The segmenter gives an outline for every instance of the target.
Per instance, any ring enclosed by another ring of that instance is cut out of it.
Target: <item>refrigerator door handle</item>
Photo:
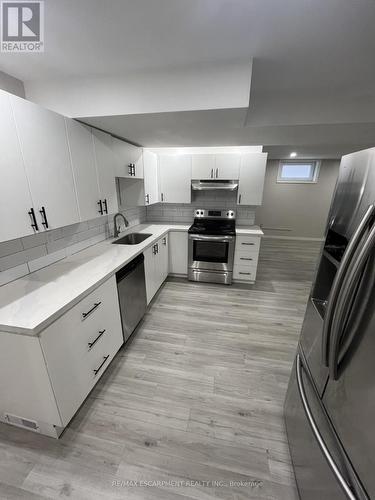
[[[352,300],[358,278],[364,267],[368,258],[373,250],[375,243],[375,224],[374,224],[365,243],[358,253],[349,270],[343,285],[341,293],[337,303],[337,307],[334,314],[332,325],[329,353],[329,368],[330,376],[333,380],[337,380],[338,374],[340,343],[341,335],[347,315],[345,313],[349,307],[350,300]]]
[[[333,473],[346,495],[347,499],[352,500],[358,500],[358,499],[353,492],[350,486],[342,475],[335,461],[329,451],[326,445],[313,416],[311,409],[308,402],[303,383],[301,367],[302,365],[301,359],[299,354],[297,354],[296,365],[296,376],[298,389],[299,393],[305,413],[314,436],[317,441],[319,446]]]
[[[328,367],[329,365],[329,352],[328,348],[330,341],[330,335],[334,314],[342,289],[343,282],[355,251],[367,227],[373,216],[375,209],[375,205],[371,204],[368,208],[365,214],[357,228],[354,234],[350,240],[342,259],[334,280],[330,294],[324,319],[322,339],[322,350],[323,364]]]

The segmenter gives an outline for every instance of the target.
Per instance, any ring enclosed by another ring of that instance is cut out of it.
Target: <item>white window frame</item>
[[[320,161],[316,160],[280,160],[278,170],[277,183],[308,184],[312,184],[317,183],[319,175],[320,167]],[[293,164],[310,164],[313,169],[313,176],[309,179],[302,179],[294,178],[286,179],[282,178],[282,169],[284,165],[291,165]]]

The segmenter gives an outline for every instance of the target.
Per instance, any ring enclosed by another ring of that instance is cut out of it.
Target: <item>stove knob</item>
[[[202,211],[199,213],[202,215],[204,215],[204,212]]]

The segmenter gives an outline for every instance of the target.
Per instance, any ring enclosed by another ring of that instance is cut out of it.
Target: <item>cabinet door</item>
[[[180,231],[174,231],[169,233],[169,272],[172,274],[187,275],[188,263],[188,233]]]
[[[191,155],[180,155],[176,156],[159,156],[159,167],[160,185],[161,201],[165,203],[191,203]]]
[[[77,194],[80,217],[81,221],[92,219],[99,216],[98,205],[100,197],[92,137],[90,128],[72,119],[66,118],[66,124],[74,177]]]
[[[241,157],[239,154],[223,154],[219,155],[216,155],[215,178],[219,179],[230,180],[239,178],[240,165],[240,161]]]
[[[168,242],[169,238],[167,233],[159,242],[160,261],[161,277],[161,283],[163,283],[166,279],[169,273],[169,246]]]
[[[64,117],[16,96],[10,96],[22,149],[25,167],[34,207],[37,213],[40,224],[40,228],[51,229],[79,222],[78,206],[68,146]],[[45,218],[39,213],[43,206],[45,209],[48,226],[40,222],[45,222]]]
[[[112,138],[112,145],[116,163],[115,170],[115,174],[117,177],[132,178],[143,178],[143,172],[142,149],[126,142],[116,138]],[[131,164],[135,167],[130,168]]]
[[[100,196],[101,200],[106,204],[108,214],[112,214],[118,212],[117,194],[115,176],[115,156],[112,147],[112,139],[111,135],[95,129],[92,129],[92,134],[93,138],[96,164]]]
[[[30,234],[34,232],[31,219],[28,213],[31,209],[32,203],[26,175],[23,163],[21,151],[11,108],[9,94],[0,90],[0,173],[1,177],[0,188],[0,213],[2,214],[0,228],[0,241],[4,241],[16,238]]]
[[[157,203],[160,201],[159,195],[158,182],[158,170],[157,155],[149,151],[144,150],[143,155],[144,182],[145,206]]]
[[[213,179],[215,175],[215,171],[216,163],[214,154],[197,154],[192,156],[192,179]]]
[[[158,271],[156,264],[157,260],[153,244],[152,246],[148,248],[143,252],[144,256],[145,278],[146,288],[147,304],[150,303],[157,290],[157,279],[156,275]]]
[[[239,182],[238,197],[237,201],[239,205],[261,205],[262,203],[265,173],[267,158],[267,153],[249,153],[241,156],[240,173]]]

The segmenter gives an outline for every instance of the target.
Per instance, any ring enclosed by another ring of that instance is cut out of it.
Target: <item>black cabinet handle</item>
[[[88,346],[90,350],[102,336],[106,331],[106,329],[102,329],[104,330],[99,331],[99,335],[91,342],[88,342]]]
[[[93,312],[98,308],[101,303],[102,302],[96,302],[98,303],[94,303],[94,305],[88,312],[84,313],[82,313],[82,316],[83,320],[85,319]]]
[[[165,194],[161,193],[161,200],[163,203],[164,199],[164,195]]]
[[[46,207],[42,206],[41,210],[38,211],[40,212],[42,219],[42,224],[45,228],[46,229],[50,228],[49,227],[47,218],[45,208]]]
[[[167,244],[167,239],[165,236],[162,241],[163,245],[166,246]]]
[[[240,257],[240,260],[252,261],[254,259],[250,258],[246,258]]]
[[[249,272],[239,272],[239,274],[244,275],[251,275],[251,273]]]
[[[130,163],[128,166],[128,175],[131,176],[133,175],[133,170],[132,165],[134,164]]]
[[[146,194],[145,199],[146,203],[149,204],[150,203],[149,198],[150,200],[149,194]]]
[[[98,368],[93,370],[94,374],[94,376],[96,376],[104,365],[108,359],[109,357],[109,355],[106,356],[105,355],[103,361]]]
[[[254,246],[254,243],[249,243],[243,242],[240,244],[250,246]]]
[[[104,199],[103,202],[105,213],[108,214],[108,212],[107,199]]]
[[[158,244],[154,245],[156,246],[156,252],[158,255],[159,251],[159,245]]]
[[[242,193],[241,195],[240,193],[238,203],[241,204]]]
[[[31,226],[35,231],[39,231],[38,225],[37,222],[35,215],[34,209],[32,207],[28,213],[28,214],[31,218],[32,221]]]
[[[99,209],[98,211],[102,216],[103,214],[103,210],[102,201],[100,200],[96,203],[99,205]]]

